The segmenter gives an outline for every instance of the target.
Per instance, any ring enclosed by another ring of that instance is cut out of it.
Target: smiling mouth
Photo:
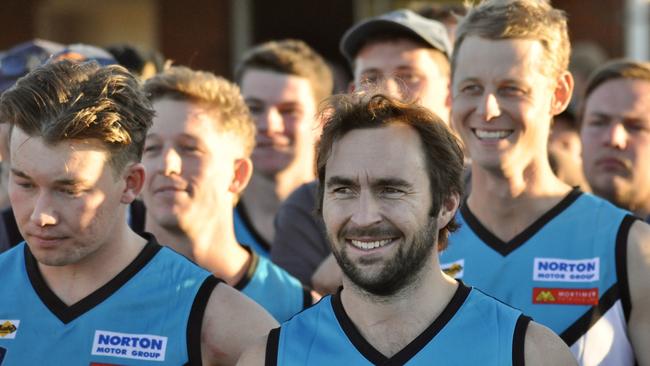
[[[490,130],[476,129],[472,129],[472,131],[476,137],[480,140],[499,140],[507,138],[515,131],[513,130]]]
[[[358,249],[365,250],[370,250],[386,246],[387,245],[393,241],[393,239],[386,239],[370,241],[366,241],[350,239],[347,241],[354,247]]]

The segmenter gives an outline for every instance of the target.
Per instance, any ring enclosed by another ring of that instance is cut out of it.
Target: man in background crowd
[[[295,40],[269,41],[246,52],[236,69],[235,77],[257,127],[256,144],[252,154],[254,172],[250,183],[235,210],[235,229],[238,240],[247,244],[261,255],[268,256],[275,233],[274,218],[281,203],[299,186],[314,179],[314,144],[321,131],[316,116],[318,103],[331,94],[333,84],[332,73],[324,59],[302,41]]]
[[[185,67],[172,67],[146,81],[145,88],[156,114],[146,138],[143,161],[148,174],[142,196],[147,209],[145,229],[156,236],[161,243],[171,247],[241,291],[261,305],[279,321],[284,321],[311,303],[311,296],[293,276],[236,240],[233,222],[233,209],[253,173],[253,166],[249,157],[254,146],[255,126],[237,87],[224,79],[207,72],[195,71]]]
[[[584,173],[594,194],[598,195],[646,220],[650,217],[650,63],[628,60],[616,60],[597,69],[587,83],[582,114],[581,136],[583,147],[583,161]]]

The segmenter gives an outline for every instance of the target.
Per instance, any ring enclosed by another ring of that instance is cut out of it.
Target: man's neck
[[[229,225],[225,223],[215,223],[203,229],[189,230],[180,229],[172,231],[157,225],[152,218],[147,218],[146,230],[155,235],[161,244],[168,246],[196,262],[200,266],[209,271],[233,287],[241,280],[248,270],[251,260],[251,254],[237,242],[231,220]]]
[[[360,290],[345,277],[343,283],[344,289],[341,294],[341,299],[344,309],[365,340],[385,356],[391,357],[405,347],[429,327],[448,305],[458,286],[457,282],[443,275],[436,259],[436,266],[425,266],[416,283],[409,287],[399,294],[386,298],[371,296]]]
[[[301,169],[294,167],[290,167],[272,177],[265,176],[261,174],[253,174],[252,178],[241,199],[246,208],[250,220],[255,229],[268,243],[272,242],[275,233],[274,224],[274,218],[282,202],[296,189],[303,184],[312,181],[314,177],[313,173],[308,173]]]
[[[470,210],[487,229],[503,241],[509,241],[526,228],[565,197],[572,188],[559,180],[552,172],[548,164],[532,164],[516,172],[490,171],[473,164],[471,178],[472,190],[468,198],[467,203]]]
[[[130,229],[124,220],[112,233],[110,240],[93,253],[89,255],[79,262],[74,264],[62,266],[50,266],[39,263],[39,269],[45,281],[53,292],[67,305],[72,305],[83,299],[110,281],[130,264],[140,253],[147,241],[135,233]]]

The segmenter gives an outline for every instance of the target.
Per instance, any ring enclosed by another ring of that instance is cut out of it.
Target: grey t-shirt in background
[[[321,217],[317,215],[315,207],[317,198],[317,182],[313,181],[302,185],[293,192],[282,204],[275,217],[275,235],[272,246],[271,255],[272,261],[306,284],[311,284],[311,277],[321,263],[331,252],[326,236],[324,224]]]

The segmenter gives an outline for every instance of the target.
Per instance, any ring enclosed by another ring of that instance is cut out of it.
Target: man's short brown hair
[[[316,163],[319,182],[318,210],[322,212],[326,167],[333,145],[349,132],[357,129],[379,128],[394,124],[400,123],[410,126],[418,133],[423,146],[432,199],[430,213],[434,218],[438,214],[445,200],[454,195],[462,196],[463,190],[462,178],[464,157],[459,139],[440,118],[426,108],[413,103],[405,103],[381,94],[353,94],[349,95],[337,95],[327,100],[323,105],[322,114],[324,122],[323,132],[318,146]],[[457,230],[458,226],[454,218],[445,227],[438,229],[438,249],[443,250],[446,246],[449,233]]]
[[[331,95],[333,87],[333,80],[332,71],[323,58],[303,41],[291,39],[276,41],[270,41],[259,45],[246,52],[236,68],[235,75],[236,82],[241,85],[242,80],[246,71],[253,69],[269,71],[301,77],[309,80],[317,106],[325,98]]]
[[[182,100],[195,103],[206,110],[217,122],[218,130],[224,132],[232,132],[242,140],[245,155],[250,156],[255,144],[255,125],[238,87],[225,79],[205,71],[197,71],[181,66],[174,66],[147,80],[144,88],[152,103],[158,99],[169,98],[175,100]]]
[[[646,62],[627,59],[617,59],[606,63],[595,70],[588,79],[583,96],[579,114],[580,122],[584,116],[584,112],[587,100],[592,93],[601,85],[609,81],[617,79],[635,79],[650,82],[650,62]]]
[[[17,127],[30,136],[42,137],[46,143],[55,144],[67,139],[97,139],[105,145],[110,155],[109,161],[115,173],[119,173],[130,162],[139,162],[142,155],[146,132],[151,125],[154,112],[137,79],[124,68],[116,65],[101,67],[94,62],[78,63],[67,60],[62,60],[41,66],[22,78],[0,98],[0,120]]]
[[[524,39],[537,40],[542,44],[546,60],[542,62],[544,68],[543,72],[548,76],[556,77],[568,69],[570,52],[571,48],[568,33],[567,18],[563,11],[552,7],[547,0],[484,0],[476,6],[469,9],[458,25],[452,58],[452,70],[456,62],[458,52],[464,40],[471,35],[492,40],[515,39]]]

